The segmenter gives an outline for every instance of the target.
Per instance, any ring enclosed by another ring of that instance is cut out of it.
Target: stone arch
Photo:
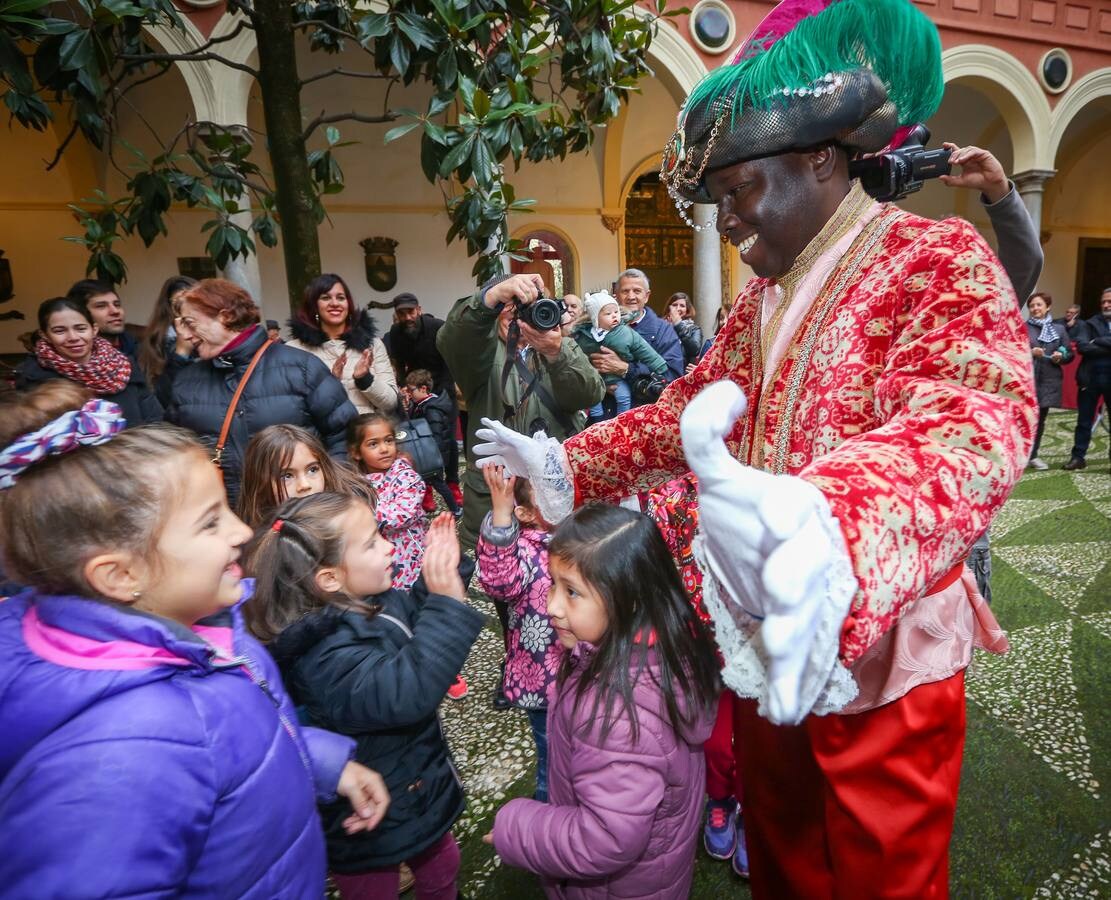
[[[254,80],[249,74],[217,62],[203,62],[191,63],[180,62],[176,64],[186,83],[197,120],[214,122],[223,125],[247,125],[248,99]],[[183,28],[171,28],[161,25],[145,26],[148,33],[168,53],[187,53],[211,39],[231,34],[239,25],[241,14],[223,15],[207,39],[186,16],[181,17]],[[218,44],[218,53],[232,61],[250,65],[254,63],[257,49],[253,31],[249,28],[242,28],[234,37]]]
[[[1065,93],[1053,111],[1051,124],[1048,129],[1046,146],[1047,158],[1051,165],[1055,162],[1067,129],[1077,114],[1089,104],[1103,97],[1111,97],[1111,68],[1104,68],[1092,72],[1075,82]]]
[[[1052,156],[1046,148],[1051,119],[1048,101],[1033,74],[1014,57],[998,48],[976,44],[965,44],[943,51],[942,58],[944,78],[947,83],[959,81],[977,89],[991,100],[1005,121],[1010,135],[1014,153],[1014,172],[1051,168]]]
[[[683,38],[675,27],[668,20],[660,20],[658,30],[648,50],[648,58],[661,66],[664,71],[656,73],[657,78],[664,84],[680,106],[695,85],[707,74],[708,70],[692,44]],[[636,13],[643,17],[649,17],[650,13],[638,6],[633,6]]]

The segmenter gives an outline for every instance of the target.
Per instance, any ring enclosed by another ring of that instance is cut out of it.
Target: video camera
[[[548,298],[541,296],[531,304],[524,304],[519,300],[515,300],[515,317],[518,321],[526,323],[538,331],[550,331],[560,327],[564,314],[568,311],[568,307],[562,298]]]
[[[881,155],[849,161],[849,178],[859,178],[866,192],[878,201],[885,202],[895,201],[921,189],[925,180],[950,173],[951,169],[949,162],[951,151],[944,149],[927,150],[924,145],[930,140],[930,132],[924,125],[918,124],[900,147]]]

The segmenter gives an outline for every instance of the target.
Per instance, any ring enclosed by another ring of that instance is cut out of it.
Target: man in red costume
[[[974,645],[1001,651],[1007,643],[962,564],[1026,465],[1036,411],[1025,331],[1010,284],[991,250],[970,225],[956,218],[937,223],[875,201],[848,174],[849,157],[898,144],[900,130],[929,117],[941,100],[940,46],[934,26],[906,0],[795,0],[780,4],[748,40],[733,64],[709,75],[689,96],[665,156],[663,177],[680,206],[712,201],[718,208],[716,228],[759,276],[745,286],[709,352],[693,372],[669,386],[656,404],[632,410],[560,443],[541,437],[529,440],[489,421],[476,449],[531,480],[546,519],[556,521],[579,501],[621,499],[692,471],[697,476],[700,525],[694,547],[724,663],[723,680],[742,699],[734,704],[753,891],[756,897],[943,897],[964,738],[964,674]]]

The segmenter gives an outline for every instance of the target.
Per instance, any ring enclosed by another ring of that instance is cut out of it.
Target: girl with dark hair
[[[549,715],[549,805],[526,799],[514,799],[498,812],[492,833],[487,836],[504,862],[539,873],[550,896],[687,898],[690,890],[705,774],[702,745],[711,731],[719,688],[718,665],[708,632],[689,604],[671,555],[650,518],[620,507],[591,504],[579,509],[558,527],[548,548],[552,582],[547,611],[566,652]]]
[[[128,427],[163,421],[163,408],[130,358],[99,335],[90,313],[78,299],[60,297],[44,301],[38,309],[38,333],[33,353],[23,360],[16,372],[16,390],[27,390],[52,379],[63,378],[79,384],[94,394],[119,406]]]
[[[378,335],[375,323],[367,310],[357,311],[352,294],[345,281],[337,274],[323,274],[316,277],[305,290],[300,308],[288,324],[293,337],[286,345],[311,353],[327,365],[334,377],[341,381],[351,402],[360,414],[374,411],[393,413],[397,410],[399,395],[396,377],[385,347]]]
[[[149,384],[153,385],[156,393],[163,405],[168,405],[173,378],[177,371],[194,360],[192,345],[178,332],[174,324],[176,319],[175,302],[197,282],[188,276],[176,275],[166,279],[161,288],[138,351],[139,364]]]
[[[394,802],[371,838],[348,834],[341,824],[352,812],[343,800],[321,807],[330,867],[342,898],[397,897],[400,863],[408,862],[416,881],[417,897],[455,900],[460,854],[450,828],[464,808],[464,797],[436,711],[484,624],[484,616],[466,604],[460,570],[460,550],[450,513],[439,516],[429,530],[422,581],[412,593],[390,589],[393,547],[380,531],[371,507],[354,496],[325,493],[290,500],[279,509],[276,519],[256,534],[249,551],[256,563],[257,585],[247,613],[252,631],[268,644],[292,696],[315,726],[334,729],[356,739],[355,759],[382,772]]]
[[[272,521],[275,509],[288,499],[324,492],[355,494],[370,502],[374,501],[375,493],[371,485],[343,464],[331,458],[317,437],[305,429],[291,425],[273,425],[264,429],[251,439],[245,457],[242,484],[236,513],[252,528],[257,528],[266,521]]]

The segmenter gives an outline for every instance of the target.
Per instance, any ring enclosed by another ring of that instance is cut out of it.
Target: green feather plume
[[[684,106],[687,110],[731,96],[734,118],[746,108],[766,108],[784,99],[782,91],[808,87],[828,73],[868,66],[887,87],[889,98],[896,106],[900,124],[924,121],[938,109],[944,91],[939,34],[932,22],[908,0],[837,0],[826,9],[799,22],[790,32],[766,49],[756,49],[750,56],[732,65],[724,65],[707,75],[691,92]]]

